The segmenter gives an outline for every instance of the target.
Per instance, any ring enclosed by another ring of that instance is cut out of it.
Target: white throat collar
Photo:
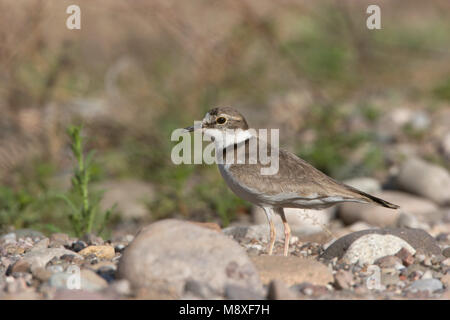
[[[203,134],[214,139],[216,150],[221,150],[228,147],[232,145],[241,143],[247,140],[253,136],[249,130],[245,130],[239,129],[235,130],[227,129],[229,130],[209,129],[203,129]]]

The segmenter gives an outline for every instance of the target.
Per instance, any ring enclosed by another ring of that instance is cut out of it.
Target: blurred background
[[[169,140],[174,129],[191,125],[214,106],[231,105],[239,109],[253,128],[280,128],[281,145],[336,179],[370,176],[387,185],[403,160],[411,155],[450,170],[450,4],[448,0],[345,1],[259,0],[126,1],[0,0],[0,230],[31,228],[44,232],[73,232],[67,205],[51,194],[71,192],[71,180],[75,163],[66,131],[69,126],[82,124],[86,152],[96,149],[91,169],[91,189],[99,194],[101,211],[118,204],[108,222],[108,232],[134,232],[139,225],[167,217],[216,222],[222,226],[251,220],[250,205],[234,196],[227,188],[215,165],[173,165],[169,156],[175,143]],[[66,7],[75,3],[81,7],[81,30],[68,30]],[[372,3],[381,7],[381,30],[368,30],[366,9]]]

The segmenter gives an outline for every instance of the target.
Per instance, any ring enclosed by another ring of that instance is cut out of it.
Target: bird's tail
[[[397,209],[401,207],[397,205],[389,202],[380,198],[374,196],[355,188],[345,184],[342,184],[346,189],[358,194],[364,197],[369,203],[373,203],[384,207],[392,209]]]
[[[361,195],[368,198],[373,202],[384,207],[392,209],[397,209],[401,207],[397,205],[389,202],[377,197],[371,195],[362,191],[358,190]]]

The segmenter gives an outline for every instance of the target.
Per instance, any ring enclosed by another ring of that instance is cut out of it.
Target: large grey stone
[[[238,285],[258,293],[262,291],[262,286],[257,271],[242,247],[225,235],[215,231],[187,222],[169,219],[154,223],[144,228],[124,251],[118,267],[118,277],[129,280],[134,289],[145,288],[161,288],[172,292],[181,297],[186,281],[195,280],[208,283],[211,288],[224,295],[226,285]]]
[[[426,162],[418,158],[410,158],[403,163],[396,178],[397,185],[404,190],[430,199],[437,203],[442,205],[450,203],[450,175],[446,169],[442,167]]]

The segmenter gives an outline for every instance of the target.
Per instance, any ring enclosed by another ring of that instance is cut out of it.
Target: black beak
[[[194,126],[191,126],[183,129],[187,132],[192,132],[203,128],[203,123],[201,122],[196,122],[195,121]]]
[[[205,123],[201,121],[195,121],[194,124],[194,126],[192,126],[184,128],[184,131],[187,132],[191,132],[201,129],[205,127]]]

